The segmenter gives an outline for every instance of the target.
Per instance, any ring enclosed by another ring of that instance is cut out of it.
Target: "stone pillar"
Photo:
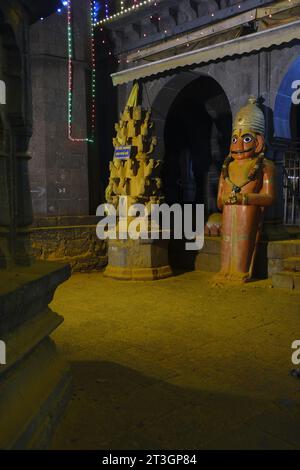
[[[4,79],[4,70],[5,56],[1,38],[0,35],[0,71],[1,91],[2,89],[0,104],[0,269],[8,267],[12,260],[10,256],[10,242],[11,216],[10,191],[8,177],[10,170],[11,141],[6,120],[5,110],[6,98],[6,83]]]
[[[0,11],[0,78],[5,84],[6,95],[0,106],[0,338],[6,345],[6,364],[0,363],[0,449],[9,449],[46,448],[49,443],[49,438],[68,398],[70,383],[70,376],[68,368],[59,357],[50,335],[62,322],[63,318],[47,307],[53,298],[56,288],[70,276],[70,266],[35,261],[31,255],[30,240],[30,226],[32,222],[32,213],[28,166],[29,156],[28,147],[32,131],[31,120],[31,86],[29,60],[29,42],[28,38],[29,22],[28,10],[23,9],[23,3],[16,0],[1,0]]]

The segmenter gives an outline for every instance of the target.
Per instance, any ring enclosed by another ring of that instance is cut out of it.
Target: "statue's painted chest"
[[[256,163],[257,159],[248,159],[239,161],[235,160],[229,164],[229,177],[232,183],[238,186],[243,186],[247,180],[249,175],[251,171],[254,167]],[[262,177],[259,177],[256,181],[251,181],[246,185],[242,188],[242,192],[256,192],[260,190],[262,183]],[[232,191],[232,187],[229,182],[224,183],[228,186],[228,191]]]

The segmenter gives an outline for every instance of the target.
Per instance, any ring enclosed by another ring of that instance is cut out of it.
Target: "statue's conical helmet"
[[[252,131],[259,134],[264,135],[265,133],[265,118],[262,110],[258,105],[256,98],[251,96],[248,100],[247,104],[240,109],[235,118],[233,126],[233,132],[241,130],[248,131]]]

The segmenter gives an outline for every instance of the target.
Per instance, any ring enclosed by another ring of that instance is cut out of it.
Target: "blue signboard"
[[[121,147],[117,147],[115,150],[114,158],[121,159],[126,160],[124,159],[129,159],[131,155],[131,146],[119,146]]]

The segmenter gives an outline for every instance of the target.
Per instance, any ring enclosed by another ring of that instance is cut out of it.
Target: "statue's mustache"
[[[255,150],[255,147],[252,147],[252,148],[245,150],[237,151],[233,151],[232,149],[231,153],[234,154],[241,154],[251,152],[253,150]]]

